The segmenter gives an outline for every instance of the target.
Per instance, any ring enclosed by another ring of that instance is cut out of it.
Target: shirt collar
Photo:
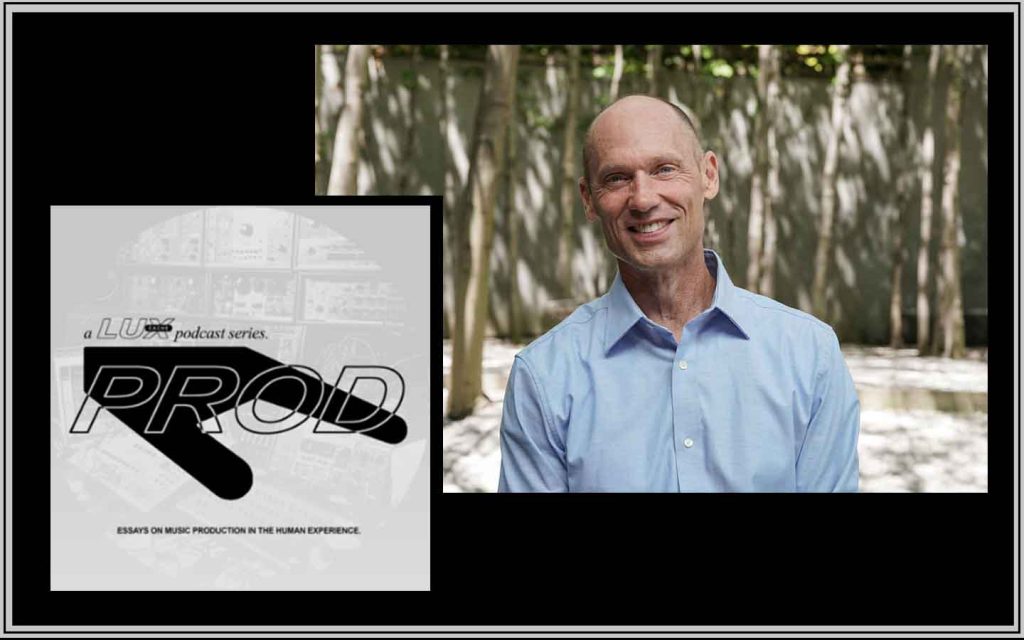
[[[716,274],[715,292],[709,309],[716,310],[733,325],[745,339],[749,339],[749,335],[742,326],[748,323],[744,311],[737,298],[738,289],[732,282],[719,255],[711,249],[704,251],[705,263],[708,269]],[[608,319],[605,336],[605,351],[609,350],[640,320],[646,317],[626,288],[619,273],[617,273],[608,295]]]

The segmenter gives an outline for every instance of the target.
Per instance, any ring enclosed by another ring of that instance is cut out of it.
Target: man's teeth
[[[669,223],[666,221],[661,221],[648,224],[637,225],[634,227],[638,232],[643,233],[650,233],[658,230],[667,225]]]

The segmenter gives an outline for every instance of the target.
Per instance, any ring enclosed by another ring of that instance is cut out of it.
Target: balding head
[[[595,142],[598,137],[608,134],[606,127],[614,127],[617,119],[622,117],[631,118],[645,118],[660,117],[666,114],[671,114],[671,120],[685,130],[687,140],[692,148],[692,152],[699,164],[704,152],[695,125],[680,107],[664,99],[643,95],[630,95],[619,99],[601,111],[588,128],[583,142],[583,165],[584,179],[589,189],[591,182],[591,165],[594,160],[594,152]]]

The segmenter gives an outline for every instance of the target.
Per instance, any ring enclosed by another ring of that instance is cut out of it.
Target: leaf
[[[734,68],[725,59],[716,59],[707,65],[708,71],[715,77],[731,78],[734,74]]]

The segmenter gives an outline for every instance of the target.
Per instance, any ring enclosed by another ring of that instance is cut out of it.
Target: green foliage
[[[731,78],[734,74],[734,68],[729,62],[721,58],[712,60],[704,65],[704,72],[716,78]]]
[[[530,91],[520,91],[517,96],[517,101],[518,109],[528,129],[533,131],[542,130],[550,132],[554,128],[555,120],[553,117],[546,116],[542,113],[538,98],[534,92]]]
[[[802,44],[794,46],[791,50],[783,49],[783,62],[784,70],[794,74],[792,67],[786,68],[787,57],[789,58],[788,62],[793,65],[802,65],[801,69],[805,72],[809,71],[818,76],[834,76],[836,67],[842,63],[838,45],[832,45],[819,44],[815,45],[807,44]]]
[[[418,74],[411,69],[402,70],[401,79],[401,85],[410,90],[417,86]]]
[[[708,82],[745,75],[757,77],[758,53],[757,44],[716,45],[700,45],[702,63],[696,71]],[[779,46],[782,77],[806,77],[831,78],[842,61],[837,44],[800,44]],[[859,45],[853,48],[864,58],[865,73],[870,77],[898,77],[902,72],[902,45]],[[613,74],[615,45],[584,46],[582,59],[583,73],[607,82]],[[665,44],[661,64],[669,68],[693,71],[694,44]],[[564,57],[566,44],[521,45],[520,66],[542,65],[549,55]],[[644,75],[650,45],[623,45],[624,77]],[[486,45],[449,45],[450,60],[482,63],[486,56]],[[386,57],[410,57],[414,45],[382,45],[375,48],[376,54]],[[423,60],[438,59],[439,45],[419,45]],[[471,65],[465,65],[465,73],[470,76],[482,75]],[[335,44],[334,49],[342,58],[348,46]]]

